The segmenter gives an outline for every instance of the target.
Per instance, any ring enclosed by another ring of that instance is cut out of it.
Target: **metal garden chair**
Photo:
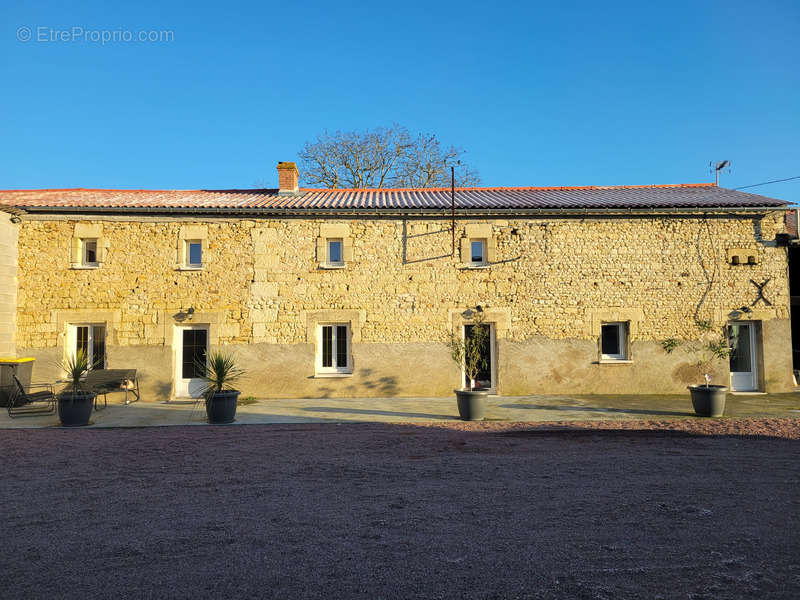
[[[26,388],[19,380],[16,375],[13,375],[14,385],[8,403],[8,413],[11,418],[25,415],[54,414],[56,405],[56,397],[53,384],[45,383],[37,383],[29,384]]]

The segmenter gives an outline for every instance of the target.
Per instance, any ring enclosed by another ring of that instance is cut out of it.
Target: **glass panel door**
[[[494,384],[492,376],[493,370],[493,361],[492,350],[493,342],[492,338],[493,328],[488,324],[480,325],[487,330],[487,334],[484,338],[481,350],[481,355],[485,360],[485,364],[483,364],[476,378],[476,387],[487,389],[494,389]],[[464,325],[464,331],[465,339],[472,339],[475,325]],[[470,383],[465,375],[465,388],[469,388]]]
[[[757,368],[755,334],[755,328],[753,323],[730,323],[729,328],[729,343],[731,351],[729,359],[730,371],[730,386],[733,391],[757,391]]]
[[[176,332],[175,342],[176,358],[176,372],[175,397],[199,397],[205,388],[205,384],[202,378],[206,362],[208,345],[208,326],[193,326],[191,327],[180,327]]]
[[[193,379],[202,377],[204,373],[204,367],[206,358],[207,336],[207,331],[204,329],[184,329],[183,334],[182,378],[187,379]]]
[[[91,327],[92,337],[91,368],[96,369],[104,369],[106,360],[105,353],[105,326],[99,325]]]
[[[88,362],[90,369],[104,369],[106,361],[105,350],[105,341],[106,329],[104,325],[82,325],[75,327],[75,350],[83,352]]]

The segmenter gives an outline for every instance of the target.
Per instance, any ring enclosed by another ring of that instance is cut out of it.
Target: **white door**
[[[201,396],[205,385],[201,377],[207,354],[208,346],[208,326],[176,326],[174,345],[176,352],[175,397],[188,397],[195,398]]]
[[[736,322],[729,325],[729,339],[731,351],[730,358],[730,387],[732,391],[754,391],[758,390],[756,343],[756,328],[753,322]]]

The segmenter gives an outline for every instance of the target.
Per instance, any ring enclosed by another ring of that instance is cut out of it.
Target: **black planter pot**
[[[234,421],[236,413],[238,398],[241,392],[232,390],[228,390],[220,392],[216,392],[206,400],[206,410],[209,423],[218,424],[230,423]]]
[[[90,417],[95,399],[96,394],[89,392],[62,392],[58,397],[58,412],[60,421],[62,426],[69,427],[84,426],[89,424]]]
[[[720,417],[724,414],[727,387],[716,385],[707,385],[695,386],[687,386],[690,391],[693,406],[697,416],[710,417]]]
[[[489,390],[454,390],[456,394],[460,419],[467,421],[479,421],[484,419]]]

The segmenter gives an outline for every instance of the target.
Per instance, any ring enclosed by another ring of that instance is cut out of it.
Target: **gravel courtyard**
[[[538,424],[318,424],[75,430],[52,429],[2,430],[0,565],[2,598],[663,598],[798,598],[800,588],[800,419],[686,419],[675,421],[639,421]]]

